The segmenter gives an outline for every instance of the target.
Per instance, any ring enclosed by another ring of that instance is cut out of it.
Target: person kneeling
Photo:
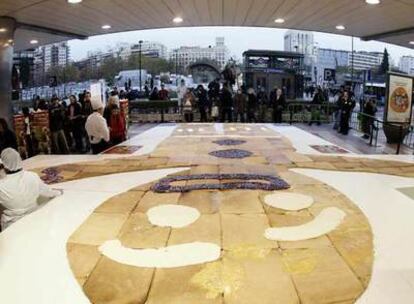
[[[1,154],[1,158],[6,176],[0,179],[0,203],[5,209],[1,217],[1,225],[2,231],[25,216],[37,210],[41,205],[38,204],[39,197],[52,198],[63,194],[62,190],[54,190],[49,188],[40,178],[37,174],[23,170],[21,157],[17,151],[11,148],[6,148]]]
[[[101,101],[95,99],[91,101],[93,110],[94,112],[88,116],[85,126],[86,131],[88,135],[90,141],[93,154],[98,154],[104,151],[109,147],[110,133],[105,119],[103,116],[104,107]]]

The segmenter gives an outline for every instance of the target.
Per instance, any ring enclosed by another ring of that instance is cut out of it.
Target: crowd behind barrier
[[[333,96],[329,96],[326,91],[319,88],[308,94],[308,100],[286,100],[283,88],[274,88],[268,96],[264,89],[259,87],[255,90],[243,86],[233,92],[233,87],[216,79],[205,88],[202,84],[195,89],[187,88],[183,80],[174,93],[168,90],[163,86],[145,90],[146,100],[133,98],[133,91],[120,91],[116,88],[108,92],[109,102],[102,114],[106,121],[111,134],[111,145],[118,144],[127,138],[128,122],[229,122],[252,123],[304,123],[311,124],[333,123],[334,129],[346,136],[350,129],[360,132],[370,145],[375,145],[386,136],[383,130],[397,134],[398,143],[414,148],[412,127],[394,123],[386,123],[376,117],[377,106],[373,98],[357,101],[351,90],[343,87]],[[90,145],[85,128],[85,121],[93,112],[90,93],[86,91],[78,96],[71,95],[67,104],[54,95],[50,102],[37,98],[33,101],[33,111],[24,106],[22,113],[15,116],[14,125],[18,150],[24,158],[42,153],[47,154],[89,153]],[[3,139],[0,143],[1,150],[8,145]],[[0,123],[0,135],[7,126],[2,128]],[[355,111],[357,104],[359,109]]]
[[[13,118],[13,128],[9,127],[4,119],[0,119],[0,152],[6,148],[11,147],[19,151],[22,158],[28,158],[40,154],[67,154],[74,153],[79,154],[90,153],[91,149],[90,138],[87,133],[85,126],[88,117],[96,111],[93,107],[94,102],[89,92],[86,91],[76,96],[72,94],[66,102],[55,95],[49,100],[35,98],[32,105],[23,106],[19,112]],[[117,92],[113,91],[105,108],[100,99],[97,103],[102,105],[102,112],[101,116],[105,121],[110,138],[108,142],[108,148],[126,140],[129,120],[129,105],[128,100],[120,100]]]

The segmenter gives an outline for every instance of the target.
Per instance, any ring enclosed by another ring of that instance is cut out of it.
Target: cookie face
[[[72,271],[91,303],[135,303],[156,304],[233,303],[237,304],[268,303],[355,303],[364,292],[371,278],[373,259],[373,238],[370,225],[364,214],[343,194],[321,182],[290,170],[294,167],[311,166],[329,170],[338,165],[355,167],[355,162],[348,163],[341,159],[334,163],[325,158],[319,165],[306,155],[296,153],[289,140],[264,125],[216,124],[190,124],[180,126],[146,158],[138,160],[145,168],[182,165],[191,168],[184,172],[176,173],[118,195],[101,204],[68,240],[67,251]],[[216,142],[221,139],[243,140],[242,149],[250,153],[243,158],[225,159],[209,154],[220,149]],[[114,162],[122,166],[127,160],[107,161],[105,170]],[[133,159],[129,158],[128,168],[134,166]]]
[[[68,257],[73,273],[91,303],[223,303],[254,303],[260,299],[260,303],[295,303],[300,300],[308,304],[317,299],[326,299],[333,302],[351,298],[355,300],[362,294],[370,279],[373,255],[371,230],[368,221],[358,208],[342,194],[327,186],[299,174],[290,172],[284,178],[291,188],[271,191],[259,190],[195,190],[187,192],[157,193],[150,188],[156,183],[120,194],[102,203],[70,238],[67,245]]]

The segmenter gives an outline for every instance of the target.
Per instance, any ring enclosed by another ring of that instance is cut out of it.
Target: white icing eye
[[[346,215],[345,212],[338,208],[334,207],[330,207],[321,211],[320,214],[311,221],[305,224],[297,226],[274,228],[270,228],[266,229],[265,233],[265,237],[270,240],[279,241],[299,241],[311,239],[319,237],[329,233],[337,228],[342,222]]]
[[[272,207],[281,209],[289,211],[296,211],[304,209],[309,208],[314,202],[313,198],[309,196],[296,193],[284,192],[276,192],[265,196],[264,203]]]
[[[147,212],[148,219],[151,224],[163,227],[181,228],[189,225],[196,221],[200,216],[200,212],[196,209],[191,207],[178,205],[162,205],[151,208]]]

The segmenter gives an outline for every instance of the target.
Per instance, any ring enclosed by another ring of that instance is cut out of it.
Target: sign
[[[412,107],[413,79],[413,78],[406,75],[394,74],[388,74],[387,91],[387,97],[385,119],[386,121],[393,122],[410,123],[411,119]]]
[[[104,90],[104,86],[101,82],[97,82],[90,85],[91,100],[98,100],[104,104],[105,106],[106,104],[106,95]]]
[[[251,56],[253,57],[249,57],[248,61],[249,63],[249,67],[254,68],[267,68],[269,65],[270,58],[268,57],[263,57]]]
[[[327,81],[335,81],[336,79],[336,70],[334,69],[324,69],[324,80]]]
[[[94,83],[90,85],[90,89],[91,97],[97,97],[101,98],[101,83]]]

